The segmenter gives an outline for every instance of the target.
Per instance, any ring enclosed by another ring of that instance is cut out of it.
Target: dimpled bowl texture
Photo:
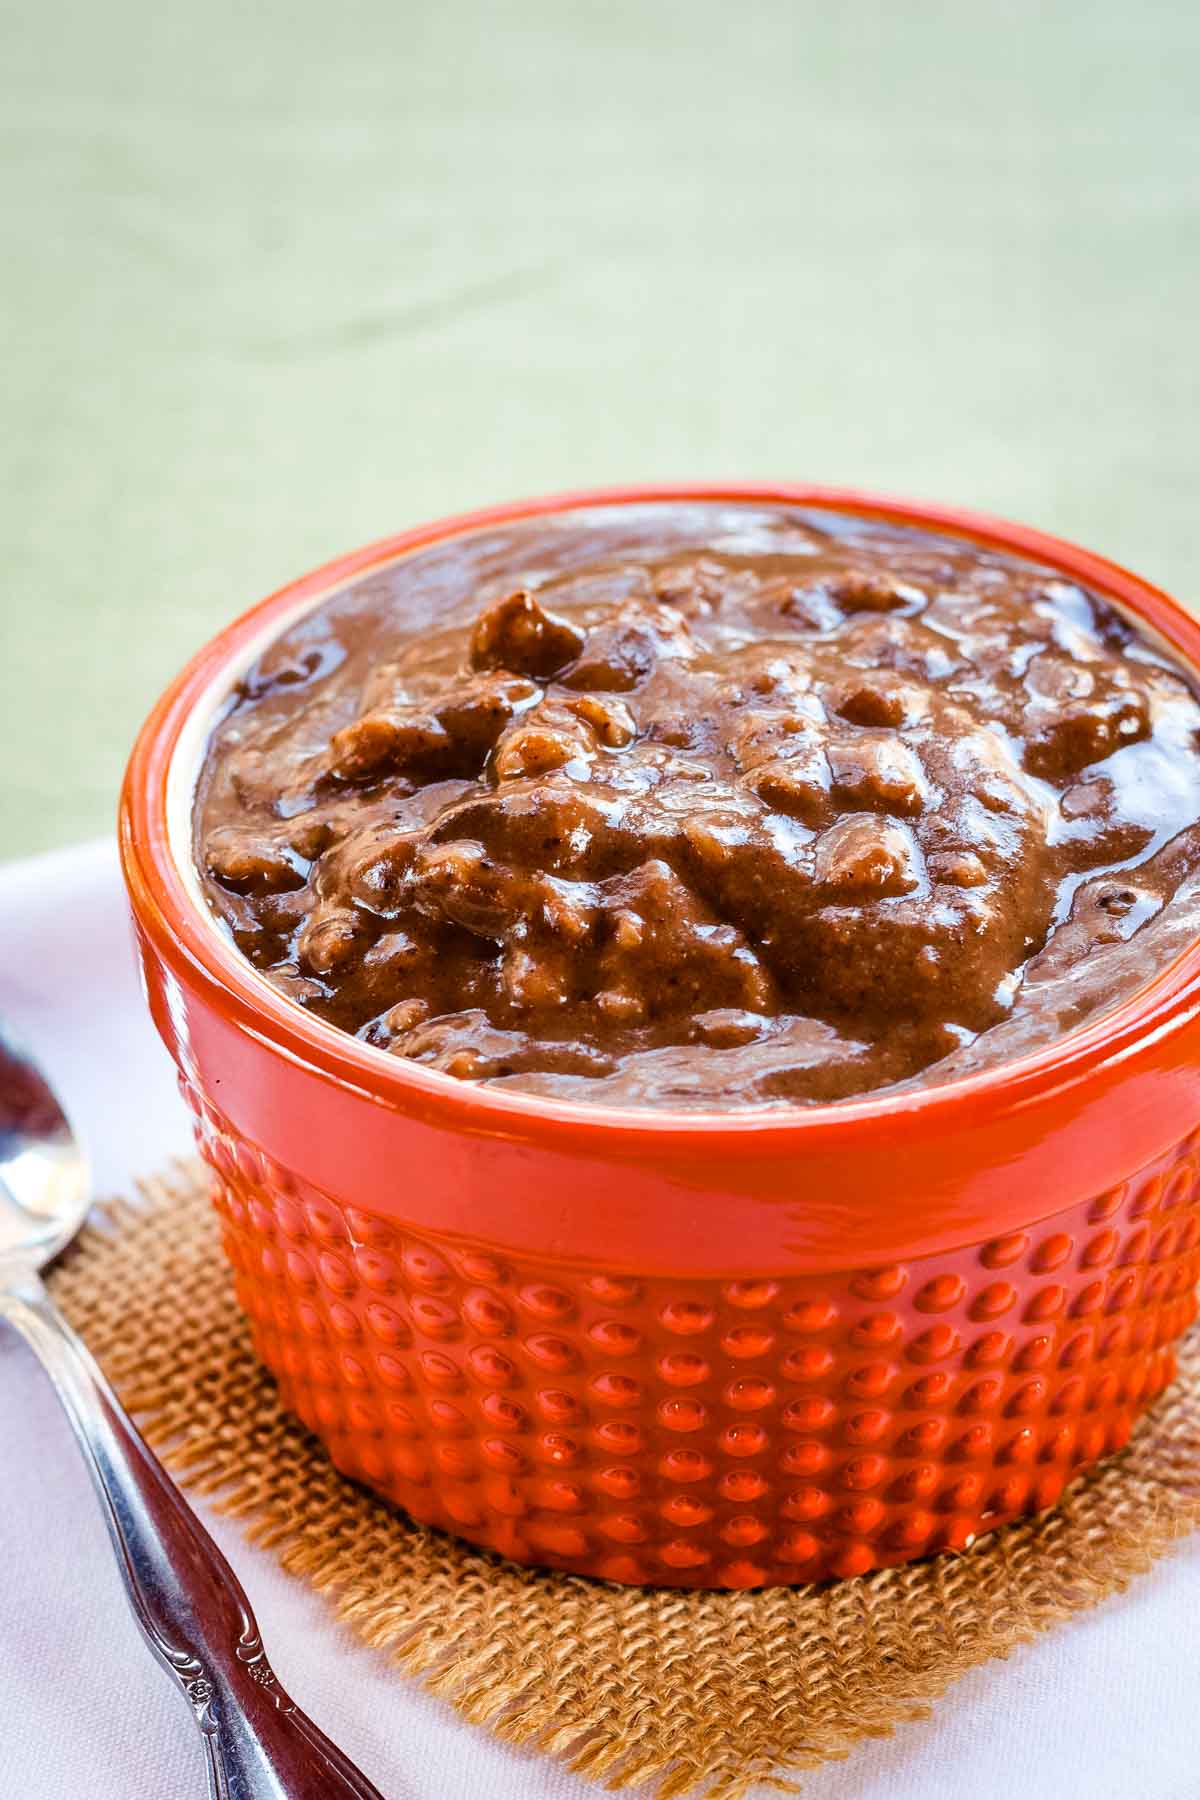
[[[726,487],[618,490],[516,504],[422,528],[347,557],[273,596],[211,642],[169,688],[142,731],[127,773],[121,819],[123,859],[150,1007],[179,1070],[254,1342],[289,1405],[324,1442],[337,1466],[413,1515],[517,1560],[625,1582],[735,1587],[846,1577],[968,1542],[1017,1514],[1051,1505],[1080,1468],[1124,1444],[1136,1419],[1174,1376],[1174,1342],[1193,1318],[1200,1261],[1200,950],[1192,948],[1120,1008],[1028,1058],[942,1087],[789,1111],[686,1116],[612,1111],[475,1086],[389,1056],[303,1014],[244,961],[207,915],[191,870],[186,817],[212,714],[251,656],[306,604],[449,534],[578,507],[704,498],[824,506],[948,530],[1040,560],[1107,595],[1200,665],[1200,627],[1173,601],[1106,561],[1032,531],[957,512],[820,488]]]

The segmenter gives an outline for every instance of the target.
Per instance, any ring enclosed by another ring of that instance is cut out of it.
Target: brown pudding
[[[815,510],[718,502],[585,509],[453,539],[368,574],[301,617],[245,673],[212,734],[196,795],[194,849],[208,901],[243,953],[298,1005],[386,1050],[464,1078],[614,1105],[717,1109],[837,1100],[901,1083],[937,1083],[1038,1047],[1131,994],[1200,932],[1200,710],[1192,680],[1109,604],[1048,570],[952,537]]]

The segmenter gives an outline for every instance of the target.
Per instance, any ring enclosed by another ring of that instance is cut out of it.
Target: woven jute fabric
[[[180,1481],[243,1520],[250,1540],[272,1549],[286,1570],[314,1585],[358,1635],[482,1727],[566,1760],[573,1769],[618,1788],[650,1783],[663,1798],[701,1791],[714,1800],[735,1800],[756,1783],[796,1792],[800,1774],[922,1715],[953,1679],[1123,1588],[1200,1519],[1200,1327],[1183,1346],[1180,1378],[1138,1428],[1128,1449],[1073,1486],[1055,1510],[982,1539],[969,1551],[831,1586],[731,1593],[624,1588],[517,1568],[410,1521],[335,1472],[317,1441],[279,1405],[273,1382],[252,1353],[199,1167],[188,1164],[146,1184],[138,1199],[104,1208],[51,1278],[54,1294]]]

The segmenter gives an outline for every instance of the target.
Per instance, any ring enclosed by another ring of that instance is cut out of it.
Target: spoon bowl
[[[79,1230],[89,1206],[89,1162],[56,1096],[34,1062],[0,1024],[0,1281],[12,1267],[43,1268],[66,1247]]]

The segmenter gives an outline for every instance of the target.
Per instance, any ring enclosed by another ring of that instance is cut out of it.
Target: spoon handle
[[[378,1791],[291,1701],[268,1663],[248,1600],[233,1570],[139,1436],[89,1352],[66,1323],[36,1276],[0,1293],[0,1311],[24,1336],[52,1379],[87,1461],[132,1610],[147,1642],[188,1701],[205,1745],[211,1800],[383,1800]]]

